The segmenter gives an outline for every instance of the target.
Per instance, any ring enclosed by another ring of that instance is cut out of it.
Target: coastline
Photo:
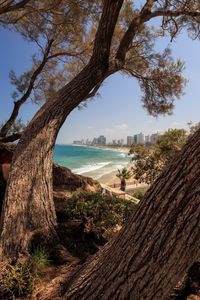
[[[108,174],[102,175],[102,177],[97,180],[102,186],[107,186],[113,189],[113,190],[120,191],[120,179],[117,177],[116,176],[117,172],[115,171],[112,172]],[[140,183],[136,180],[134,178],[130,178],[132,179],[126,180],[126,191],[127,193],[138,188],[148,188],[148,185],[144,183]]]
[[[88,147],[93,147],[97,149],[105,150],[109,150],[113,151],[113,150],[115,151],[124,152],[128,153],[130,150],[130,148],[128,147],[111,146],[105,145],[107,146],[90,146]]]
[[[130,151],[130,147],[125,146],[119,147],[121,146],[111,146],[107,145],[103,146],[87,145],[82,145],[72,144],[69,146],[81,147],[85,147],[97,149],[104,150],[117,151],[127,153]]]
[[[128,157],[129,147],[110,146],[98,146],[76,145],[56,145],[55,152],[55,162],[60,164],[69,168],[76,174],[82,175],[86,177],[90,177],[93,179],[98,181],[103,184],[114,185],[112,184],[120,185],[120,180],[116,176],[118,169],[127,168],[131,166],[130,159],[129,155]]]

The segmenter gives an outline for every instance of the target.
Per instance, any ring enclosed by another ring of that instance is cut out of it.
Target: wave
[[[127,155],[127,152],[121,152],[120,155],[122,157],[127,157],[128,153]]]
[[[95,171],[104,167],[112,163],[111,161],[107,162],[104,162],[91,164],[85,165],[79,168],[74,169],[71,171],[77,174],[81,174],[93,171]]]
[[[92,177],[97,180],[103,176],[109,174],[113,173],[111,172],[116,172],[117,175],[117,170],[120,169],[121,169],[127,165],[123,164],[119,164],[115,165],[115,164],[107,168],[104,168],[101,173],[99,172],[95,172],[97,173],[92,176]]]

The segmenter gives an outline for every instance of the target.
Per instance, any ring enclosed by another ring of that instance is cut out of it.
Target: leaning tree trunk
[[[52,175],[52,155],[56,137],[60,128],[67,116],[82,100],[101,79],[97,75],[98,69],[94,66],[88,65],[77,77],[60,92],[58,98],[50,103],[46,103],[36,115],[21,138],[14,155],[12,167],[10,173],[9,180],[4,203],[1,222],[2,226],[1,238],[2,258],[15,261],[22,255],[27,255],[30,245],[30,241],[35,235],[42,234],[48,241],[55,237],[55,232],[56,218],[53,200]]]
[[[136,300],[147,299],[159,300],[166,299],[176,285],[191,265],[200,258],[200,129],[188,142],[166,170],[162,174],[149,190],[141,202],[137,210],[131,217],[114,241],[109,245],[79,271],[73,277],[65,286],[65,290],[62,299],[79,300],[97,300],[132,299]]]
[[[36,234],[41,233],[49,240],[54,239],[56,222],[55,211],[53,200],[52,175],[52,157],[53,147],[59,130],[69,113],[93,92],[108,75],[109,63],[110,47],[113,34],[122,4],[124,0],[108,0],[104,3],[102,14],[97,32],[95,37],[93,53],[87,66],[68,84],[58,93],[57,98],[45,104],[36,115],[21,138],[16,150],[13,161],[9,178],[8,186],[4,203],[1,222],[2,226],[1,235],[1,259],[6,259],[10,261],[15,261],[28,253],[31,238]]]

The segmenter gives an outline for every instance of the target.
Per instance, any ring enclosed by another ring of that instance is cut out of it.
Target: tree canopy
[[[8,135],[10,129],[17,119],[20,108],[28,99],[35,103],[41,104],[52,99],[55,95],[57,90],[69,81],[68,77],[72,76],[73,68],[72,59],[74,58],[77,63],[81,61],[82,64],[87,62],[88,49],[91,45],[85,41],[88,33],[88,27],[90,27],[93,19],[98,12],[96,1],[86,1],[83,3],[76,1],[58,0],[60,1],[44,1],[40,5],[38,1],[24,1],[13,9],[10,0],[8,5],[3,5],[2,10],[8,8],[6,12],[2,13],[0,17],[0,25],[20,33],[26,41],[35,44],[37,50],[32,57],[32,68],[24,71],[21,75],[17,76],[13,70],[10,71],[10,78],[11,84],[15,87],[12,96],[14,102],[14,106],[9,119],[3,125],[0,131],[0,137],[3,138]]]
[[[56,1],[43,1],[41,5],[38,1],[28,0],[30,1],[4,1],[1,6],[0,23],[4,27],[19,32],[26,40],[35,44],[38,49],[32,58],[32,67],[18,77],[11,69],[10,76],[11,83],[16,87],[13,93],[14,106],[9,119],[4,125],[0,132],[1,139],[8,135],[9,129],[17,118],[21,105],[29,99],[37,103],[43,103],[54,98],[58,90],[77,75],[88,62],[92,54],[93,43],[103,7],[102,2],[89,0],[83,2],[79,1],[60,0]],[[172,113],[175,99],[181,96],[186,82],[182,75],[184,65],[180,60],[174,61],[169,48],[160,53],[155,50],[156,39],[169,36],[173,41],[184,28],[188,29],[188,34],[193,38],[199,38],[199,4],[195,1],[147,1],[142,9],[130,0],[125,0],[121,9],[112,40],[110,51],[110,69],[107,75],[120,71],[137,79],[143,94],[142,99],[143,106],[153,115]],[[148,25],[148,21],[160,16],[160,26]],[[99,86],[87,97],[87,99],[95,95]]]

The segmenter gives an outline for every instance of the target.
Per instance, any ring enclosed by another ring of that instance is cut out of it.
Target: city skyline
[[[121,146],[125,145],[130,146],[133,144],[143,144],[150,143],[154,144],[161,133],[157,132],[146,135],[142,132],[138,133],[137,133],[130,136],[127,136],[125,142],[123,138],[121,138],[113,139],[112,141],[108,141],[106,136],[102,135],[101,135],[98,137],[94,137],[91,139],[85,138],[77,139],[73,140],[72,144],[77,145],[102,145],[100,146],[107,145],[116,145]]]
[[[124,142],[127,141],[127,138],[130,137],[134,138],[134,136],[142,134],[144,135],[144,140],[148,142],[149,140],[150,142],[151,136],[163,135],[162,134],[166,131],[172,129],[184,129],[188,131],[189,133],[189,124],[186,125],[188,126],[182,127],[181,128],[174,126],[176,127],[167,128],[166,130],[162,131],[157,130],[156,132],[149,132],[148,130],[148,133],[142,131],[133,133],[133,130],[132,133],[129,135],[125,135],[124,137],[120,136],[117,137],[113,139],[109,139],[107,138],[109,137],[105,136],[107,145],[108,144],[114,144],[113,141],[118,141],[116,142],[123,140]],[[65,144],[71,144],[75,141],[81,142],[81,141],[85,143],[83,144],[88,144],[92,142],[94,139],[98,139],[96,137],[92,136],[91,138],[85,137],[84,136],[79,138],[74,137],[74,139],[68,143]],[[100,134],[99,136],[104,136]],[[194,125],[196,124],[194,123],[193,123]],[[98,134],[95,135],[98,136]],[[64,144],[66,143],[61,143]],[[126,142],[125,144],[127,144]]]

